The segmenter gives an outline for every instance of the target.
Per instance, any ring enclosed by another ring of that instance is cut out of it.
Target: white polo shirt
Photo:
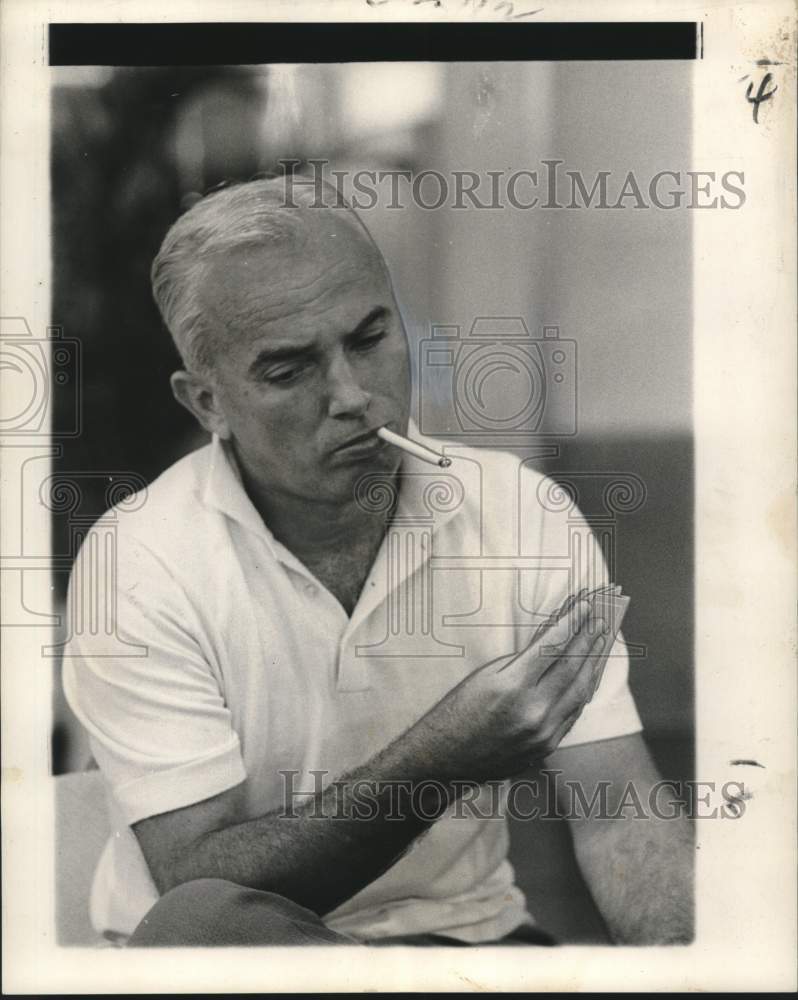
[[[128,935],[158,897],[130,823],[190,805],[245,781],[247,819],[284,807],[287,770],[297,791],[313,791],[312,771],[326,771],[325,784],[367,760],[418,720],[442,696],[478,666],[524,646],[543,617],[558,609],[570,592],[607,582],[605,564],[583,519],[551,482],[512,454],[446,445],[454,464],[444,471],[407,456],[402,467],[398,507],[351,618],[303,564],[273,537],[244,491],[233,457],[218,438],[169,467],[149,488],[137,511],[129,501],[99,521],[78,557],[115,558],[116,594],[111,623],[107,629],[75,628],[64,662],[64,686],[69,703],[90,734],[91,747],[108,786],[113,831],[95,875],[90,908],[96,930]],[[507,820],[469,811],[442,816],[391,869],[324,918],[329,927],[361,939],[430,931],[474,942],[495,940],[530,918],[508,859]],[[628,655],[619,637],[596,694],[561,746],[623,736],[642,729],[627,682]],[[370,510],[382,511],[388,498],[383,477],[363,480],[359,495]],[[86,574],[73,571],[69,594],[74,622],[77,590],[85,593]]]

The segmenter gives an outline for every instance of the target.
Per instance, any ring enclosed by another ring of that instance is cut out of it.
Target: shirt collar
[[[202,497],[203,503],[242,525],[243,527],[264,537],[272,549],[276,547],[276,541],[246,492],[238,465],[230,445],[222,440],[217,434],[213,434],[210,449],[210,457]]]
[[[399,480],[399,496],[393,520],[397,527],[428,525],[435,530],[463,509],[464,483],[457,473],[457,462],[445,471],[410,454],[404,454]],[[215,434],[212,438],[205,482],[202,491],[202,502],[264,538],[276,556],[284,561],[285,549],[274,537],[247,494],[236,459],[229,445]],[[370,482],[365,473],[361,494],[367,504],[369,488],[375,503],[384,502],[388,495],[379,489],[380,482],[385,482],[385,477],[376,472]],[[412,419],[408,427],[408,436],[442,454],[445,449],[445,443],[421,434]]]

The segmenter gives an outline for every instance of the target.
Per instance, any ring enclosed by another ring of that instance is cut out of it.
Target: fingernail
[[[598,632],[605,636],[609,631],[609,627],[607,622],[602,618],[596,619],[596,627]]]

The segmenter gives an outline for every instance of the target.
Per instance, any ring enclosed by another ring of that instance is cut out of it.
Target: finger
[[[592,657],[604,648],[606,623],[600,620],[597,624],[600,631],[591,633],[583,629],[554,661],[539,678],[537,684],[540,695],[557,703],[574,684],[574,698],[587,697],[588,685],[592,684],[595,661]]]
[[[559,620],[559,611],[555,611],[550,615],[538,624],[528,643],[526,648],[530,647],[539,642],[543,635],[549,631]]]
[[[579,668],[573,676],[570,684],[562,686],[553,710],[561,716],[566,717],[574,711],[580,711],[592,698],[597,685],[597,673],[596,666],[602,655],[610,638],[607,632],[593,636],[590,648],[580,662]]]
[[[575,604],[572,614],[564,616],[547,630],[544,636],[534,640],[520,653],[514,662],[522,668],[530,671],[531,679],[537,680],[566,647],[575,634],[578,634],[591,613],[589,604],[584,600],[580,600]]]
[[[540,623],[530,641],[530,645],[540,640],[542,636],[573,610],[578,601],[583,600],[589,600],[589,595],[586,587],[574,594],[569,595],[560,607],[556,609],[546,618]]]
[[[613,640],[611,634],[606,634],[603,644],[602,642],[591,655],[591,659],[594,661],[592,673],[592,684],[588,699],[588,701],[592,701],[601,683],[606,665],[607,661],[607,652],[611,648]]]
[[[608,653],[602,659],[595,671],[595,683],[593,693],[591,696],[591,701],[603,678],[603,675],[607,665],[609,657],[612,653],[615,641],[612,635],[608,634],[603,652]]]
[[[585,600],[578,606],[580,610],[575,607],[571,614],[569,622],[558,623],[562,626],[559,632],[552,631],[539,646],[540,652],[552,662],[559,657],[574,654],[572,647],[577,640],[588,635],[591,641],[602,627],[597,624],[599,617],[595,607]]]
[[[589,600],[589,596],[587,588],[583,588],[575,594],[569,595],[555,614],[557,621],[569,613],[580,600]]]
[[[535,678],[542,673],[557,654],[558,650],[564,647],[571,634],[569,628],[572,624],[574,630],[578,630],[590,614],[590,605],[582,599],[575,604],[571,621],[565,616],[558,619],[553,617],[539,627],[527,646],[500,669],[504,670],[512,664],[516,664],[522,669],[533,668]],[[541,643],[545,634],[545,650]]]
[[[554,727],[552,735],[547,740],[548,747],[546,754],[553,752],[571,729],[582,713],[586,704],[591,700],[594,689],[594,660],[600,655],[606,641],[606,633],[594,637],[590,653],[583,659],[576,675],[563,696],[551,706],[548,715],[550,725]]]

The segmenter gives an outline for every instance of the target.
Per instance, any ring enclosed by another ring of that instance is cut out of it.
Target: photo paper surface
[[[536,4],[369,0],[320,4],[5,4],[2,24],[2,522],[4,989],[16,993],[448,991],[774,990],[795,987],[795,13],[790,4]]]

